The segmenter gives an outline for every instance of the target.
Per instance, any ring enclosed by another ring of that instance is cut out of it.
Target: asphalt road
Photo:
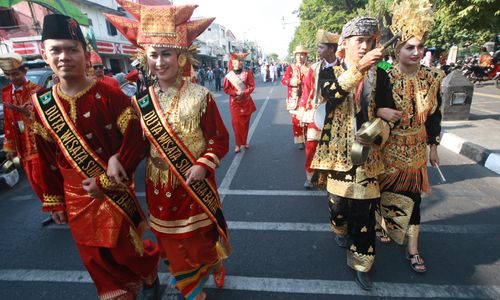
[[[284,109],[285,88],[277,83],[259,84],[253,95],[258,111],[253,115],[250,136],[251,148],[238,154],[232,152],[234,142],[218,170],[217,177],[234,252],[226,263],[227,278],[225,288],[218,291],[210,279],[207,291],[209,299],[415,299],[429,298],[440,299],[500,299],[500,176],[456,154],[441,148],[440,156],[447,183],[440,183],[435,170],[429,170],[434,192],[423,199],[422,209],[421,255],[427,260],[428,272],[422,276],[413,272],[404,257],[404,248],[393,245],[377,245],[377,256],[372,275],[376,287],[370,292],[361,291],[353,281],[353,272],[345,265],[345,251],[337,247],[329,230],[326,196],[320,191],[303,191],[304,173],[304,152],[294,148],[289,114]],[[68,228],[54,225],[42,228],[39,223],[45,217],[25,178],[12,190],[0,192],[0,299],[96,299],[95,290],[80,260]],[[215,92],[216,99],[226,125],[230,126],[227,96]],[[161,272],[163,299],[177,299],[176,294],[166,288],[168,281],[167,271],[162,265]],[[143,165],[136,175],[138,195],[144,200]]]

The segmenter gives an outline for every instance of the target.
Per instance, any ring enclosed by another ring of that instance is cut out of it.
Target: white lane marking
[[[314,232],[327,232],[331,231],[329,223],[297,223],[275,222],[255,222],[233,221],[227,221],[229,230],[244,230],[267,231],[291,231]],[[500,232],[500,225],[493,224],[483,225],[448,225],[420,224],[420,232],[432,233],[455,234],[494,234]]]
[[[500,295],[500,286],[496,285],[445,285],[410,283],[374,282],[374,288],[371,292],[362,290],[352,281],[305,279],[294,279],[259,277],[234,276],[228,275],[225,280],[224,289],[263,292],[271,292],[304,294],[343,295],[379,297],[423,298],[479,299],[498,299]],[[74,283],[92,283],[91,279],[87,272],[83,271],[33,270],[23,269],[0,269],[0,281]],[[166,273],[160,273],[161,284],[168,284],[170,275]],[[207,288],[215,288],[214,283],[210,279],[207,283]]]
[[[235,156],[222,181],[218,189],[225,190],[229,190],[230,185],[245,154],[244,150]],[[270,89],[269,94],[266,98],[257,115],[249,131],[248,140],[249,144],[255,131],[259,123],[261,118],[268,103],[271,95],[275,88]],[[221,203],[224,199],[226,195],[221,195]]]
[[[231,230],[271,231],[304,232],[330,232],[330,225],[327,223],[303,223],[281,222],[257,222],[235,221],[227,221],[228,227]],[[441,225],[437,224],[420,224],[420,231],[425,233],[452,234],[495,234],[500,232],[500,225],[496,224],[459,225],[449,225],[445,224]],[[48,229],[69,229],[68,224],[61,225],[53,224],[46,227]]]
[[[327,191],[310,191],[302,190],[304,191],[296,190],[225,190],[219,189],[219,194],[230,195],[237,195],[241,196],[245,195],[256,196],[296,196],[317,197],[327,197]]]

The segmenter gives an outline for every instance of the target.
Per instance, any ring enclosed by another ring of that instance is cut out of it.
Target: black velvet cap
[[[56,14],[51,14],[44,17],[42,33],[42,42],[48,39],[55,39],[59,40],[63,39],[68,40],[74,40],[79,41],[83,44],[84,50],[86,47],[86,43],[85,39],[78,22],[74,19],[70,17],[64,15]]]

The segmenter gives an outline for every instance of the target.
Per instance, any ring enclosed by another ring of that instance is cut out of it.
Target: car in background
[[[52,77],[53,71],[49,68],[39,68],[35,69],[28,69],[26,76],[27,80],[28,80],[42,87],[43,88],[48,88],[52,86]]]

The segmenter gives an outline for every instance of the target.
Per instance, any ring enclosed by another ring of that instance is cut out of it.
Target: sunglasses
[[[102,65],[94,65],[93,68],[95,70],[99,69],[103,69],[105,67]]]

